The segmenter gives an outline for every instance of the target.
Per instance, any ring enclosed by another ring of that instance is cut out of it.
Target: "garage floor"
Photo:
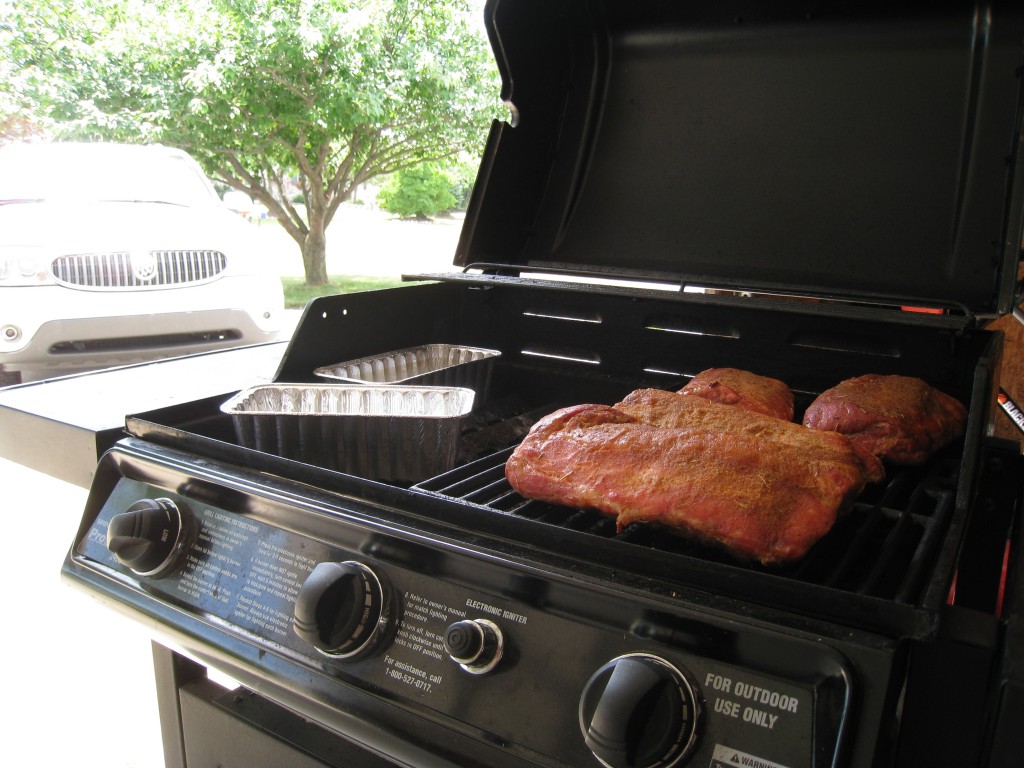
[[[84,768],[155,768],[164,765],[148,635],[126,618],[97,604],[96,599],[64,583],[60,577],[60,565],[77,529],[88,491],[0,458],[0,483],[3,511],[8,524],[4,557],[0,561],[7,619],[2,648],[7,708],[5,735],[0,742],[0,763],[11,765],[75,765]]]

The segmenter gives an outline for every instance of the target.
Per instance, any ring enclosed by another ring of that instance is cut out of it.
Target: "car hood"
[[[249,251],[255,247],[256,235],[251,225],[229,210],[213,206],[202,208],[150,202],[103,202],[79,204],[48,202],[0,203],[0,246],[32,246],[46,249],[53,257],[63,254],[146,249],[206,249],[219,250],[230,256],[240,250]]]

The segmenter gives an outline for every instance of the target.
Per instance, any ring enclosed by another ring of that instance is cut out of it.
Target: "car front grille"
[[[211,250],[155,250],[151,251],[123,251],[67,255],[56,258],[50,266],[57,283],[80,288],[113,289],[140,289],[190,285],[211,281],[219,276],[226,267],[227,259],[222,252]]]

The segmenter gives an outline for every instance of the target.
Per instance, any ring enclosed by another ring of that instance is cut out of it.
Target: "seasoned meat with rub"
[[[562,505],[594,509],[615,516],[620,530],[633,522],[653,523],[723,548],[737,557],[775,565],[798,559],[833,526],[838,514],[848,507],[864,487],[864,473],[847,440],[838,434],[809,430],[795,423],[751,413],[700,398],[656,390],[637,390],[617,406],[586,404],[562,409],[539,420],[506,463],[506,475],[512,487],[525,497]]]
[[[710,429],[717,428],[731,432],[758,431],[777,441],[792,441],[797,448],[806,448],[816,440],[808,435],[808,429],[798,424],[740,410],[734,409],[697,412],[685,402],[690,398],[682,398],[677,394],[655,389],[642,389],[633,392],[615,406],[627,412],[639,420],[665,427],[680,427],[692,424],[695,418],[708,418],[714,420],[706,426]],[[845,456],[852,452],[858,462],[867,482],[879,482],[885,478],[884,468],[880,460],[871,454],[861,454],[844,435],[834,434],[828,440],[833,448]]]
[[[939,449],[964,435],[967,413],[965,406],[954,398],[915,377],[870,374],[846,380],[820,394],[806,410],[803,422],[807,427],[840,432],[848,437],[860,456],[871,456],[896,464],[912,465],[922,463]]]
[[[789,387],[782,381],[734,368],[711,368],[698,374],[678,392],[685,395],[693,395],[739,408],[789,421],[794,419],[794,397]]]

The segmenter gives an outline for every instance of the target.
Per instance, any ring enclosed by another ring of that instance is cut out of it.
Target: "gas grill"
[[[938,5],[924,11],[885,4],[818,9],[606,0],[490,0],[485,16],[512,118],[493,126],[456,256],[462,274],[417,276],[404,288],[316,299],[307,306],[273,380],[290,389],[318,391],[324,367],[413,348],[448,344],[493,352],[471,412],[461,415],[451,468],[425,477],[362,476],[274,441],[253,444],[223,407],[235,392],[130,415],[123,438],[99,462],[82,524],[64,564],[65,577],[152,627],[169,765],[646,766],[1003,766],[1017,761],[1022,745],[1020,514],[1024,474],[1018,445],[988,437],[1002,338],[983,324],[1015,306],[1022,213],[1019,143],[1023,15],[1011,8]],[[870,486],[804,559],[784,567],[755,566],[648,524],[618,530],[609,516],[523,499],[505,481],[504,462],[533,422],[564,404],[615,402],[637,387],[678,389],[701,370],[724,365],[784,380],[797,396],[797,418],[816,395],[844,379],[870,372],[918,376],[969,405],[966,435],[919,467],[888,467],[886,482]],[[290,440],[305,449],[325,441],[318,411]],[[242,686],[226,693],[207,680],[206,669],[226,673]],[[365,431],[343,450],[377,450],[378,433]]]

